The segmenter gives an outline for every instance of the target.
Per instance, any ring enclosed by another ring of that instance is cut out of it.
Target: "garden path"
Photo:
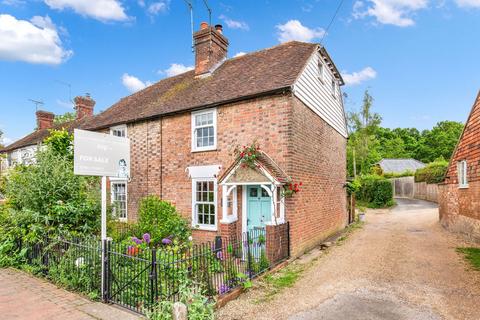
[[[420,320],[451,319],[480,320],[480,272],[472,270],[455,250],[459,246],[472,245],[445,230],[438,224],[438,209],[434,204],[418,200],[398,199],[398,205],[392,210],[377,211],[373,210],[367,211],[367,222],[362,230],[357,230],[342,244],[331,248],[310,266],[293,286],[278,293],[270,299],[263,299],[266,289],[261,286],[243,295],[238,299],[229,303],[217,312],[217,318],[224,320],[255,319],[296,320],[319,319],[378,320],[390,319],[401,320],[413,319]]]

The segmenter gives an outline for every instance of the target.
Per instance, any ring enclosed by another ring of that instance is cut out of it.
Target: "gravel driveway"
[[[279,293],[271,301],[258,303],[258,297],[261,293],[261,289],[253,290],[228,304],[217,312],[217,319],[287,319],[291,320],[324,319],[344,319],[348,320],[365,319],[417,319],[467,319],[480,320],[480,272],[472,271],[459,255],[454,251],[456,247],[469,244],[442,229],[438,222],[438,211],[436,206],[428,202],[417,200],[398,200],[398,206],[390,211],[368,211],[367,216],[367,223],[362,230],[357,230],[343,245],[332,248],[328,254],[322,256],[308,269],[294,286]]]

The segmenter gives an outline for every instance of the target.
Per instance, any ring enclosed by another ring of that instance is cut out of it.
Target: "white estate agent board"
[[[75,129],[74,132],[74,174],[78,175],[95,176],[101,176],[121,178],[128,178],[130,175],[130,139],[119,137],[107,134]]]
[[[101,228],[102,250],[102,261],[104,261],[105,248],[104,246],[107,239],[107,230],[106,226],[107,222],[107,177],[130,178],[130,140],[126,138],[118,137],[107,134],[75,129],[74,132],[74,175],[98,176],[102,176],[101,197]],[[105,264],[102,262],[102,272],[101,291],[103,296],[105,289]]]

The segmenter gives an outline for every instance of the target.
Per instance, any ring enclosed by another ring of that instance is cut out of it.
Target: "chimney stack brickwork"
[[[94,107],[96,102],[88,95],[84,96],[78,96],[74,98],[76,112],[77,114],[76,119],[78,120],[83,118],[87,116],[93,116],[94,112]]]
[[[54,120],[55,116],[53,113],[41,110],[40,110],[36,112],[37,124],[37,130],[50,129],[53,127]]]
[[[222,33],[222,28],[220,24],[213,27],[202,21],[201,25],[201,29],[194,34],[195,52],[195,75],[197,76],[205,74],[209,72],[224,60],[227,58],[227,51],[229,43],[227,38]]]

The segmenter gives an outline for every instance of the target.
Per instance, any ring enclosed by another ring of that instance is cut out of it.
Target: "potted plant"
[[[358,211],[358,217],[359,221],[363,222],[364,220],[365,222],[365,216],[366,208],[363,206],[359,206],[357,207]]]

